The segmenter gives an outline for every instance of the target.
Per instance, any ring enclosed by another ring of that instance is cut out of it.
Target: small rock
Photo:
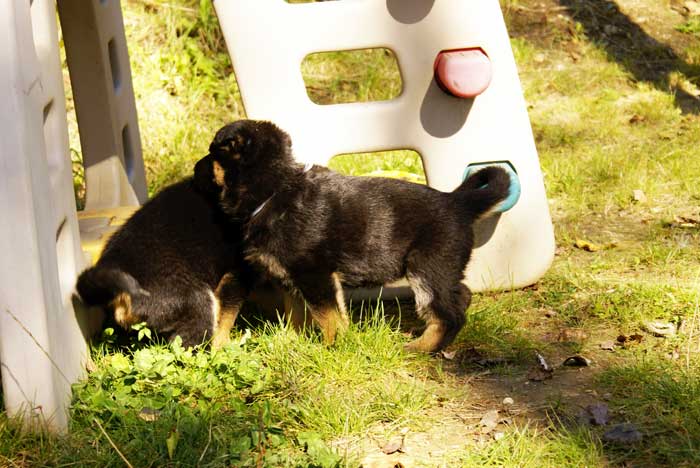
[[[494,441],[498,441],[502,440],[505,436],[506,435],[502,432],[494,432],[492,436],[494,440]]]
[[[455,357],[457,353],[457,351],[449,351],[451,352],[445,351],[441,351],[439,355],[443,358],[447,360],[454,360]]]
[[[623,423],[615,426],[611,429],[604,433],[603,438],[604,441],[623,444],[629,444],[638,442],[642,440],[643,436],[632,423]]]
[[[639,203],[643,203],[647,202],[647,198],[644,192],[640,189],[635,189],[634,191],[633,189],[632,197],[634,201]]]
[[[395,438],[390,441],[381,448],[381,450],[384,454],[389,455],[398,452],[402,451],[403,445],[403,437],[399,438]]]
[[[611,340],[606,341],[602,342],[599,345],[600,349],[608,351],[615,351],[615,342]]]
[[[514,404],[514,402],[513,398],[509,397],[507,397],[503,399],[502,404],[505,406],[509,406]]]

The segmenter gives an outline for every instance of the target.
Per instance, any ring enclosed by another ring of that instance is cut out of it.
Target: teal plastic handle
[[[490,166],[496,166],[505,169],[510,178],[510,183],[509,192],[507,198],[500,203],[495,209],[495,211],[503,213],[513,208],[519,199],[521,192],[521,187],[519,178],[515,169],[509,161],[498,161],[494,162],[486,162],[470,164],[465,170],[463,176],[463,181],[472,174],[485,167]]]

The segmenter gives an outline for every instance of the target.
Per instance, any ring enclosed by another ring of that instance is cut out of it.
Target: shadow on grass
[[[558,0],[569,16],[582,25],[588,38],[603,48],[611,58],[627,69],[636,80],[650,83],[661,91],[674,93],[676,105],[686,114],[700,114],[700,99],[670,82],[670,73],[679,72],[688,77],[699,77],[700,67],[686,62],[669,46],[658,41],[650,35],[628,16],[622,12],[616,2],[607,0]]]

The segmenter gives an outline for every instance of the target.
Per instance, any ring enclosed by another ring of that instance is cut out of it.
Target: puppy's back
[[[127,221],[108,241],[100,258],[94,267],[85,271],[79,278],[76,288],[82,299],[90,305],[106,305],[121,291],[131,294],[155,292],[173,294],[179,290],[183,293],[195,283],[199,285],[206,284],[213,290],[222,276],[239,262],[238,251],[238,230],[221,217],[215,204],[196,191],[189,178],[164,189],[135,212]]]

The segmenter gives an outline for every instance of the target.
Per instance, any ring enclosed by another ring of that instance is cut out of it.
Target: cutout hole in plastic
[[[341,154],[334,156],[328,164],[330,168],[342,174],[349,175],[387,177],[400,179],[425,185],[426,180],[421,156],[417,151],[406,149],[398,149],[385,151]]]
[[[108,43],[108,52],[111,71],[114,91],[117,95],[121,88],[121,69],[114,39],[111,39]]]
[[[403,89],[403,83],[398,62],[394,53],[388,48],[372,48],[366,49],[320,52],[307,55],[302,62],[301,70],[307,93],[311,101],[321,105],[392,100],[399,96]]]

